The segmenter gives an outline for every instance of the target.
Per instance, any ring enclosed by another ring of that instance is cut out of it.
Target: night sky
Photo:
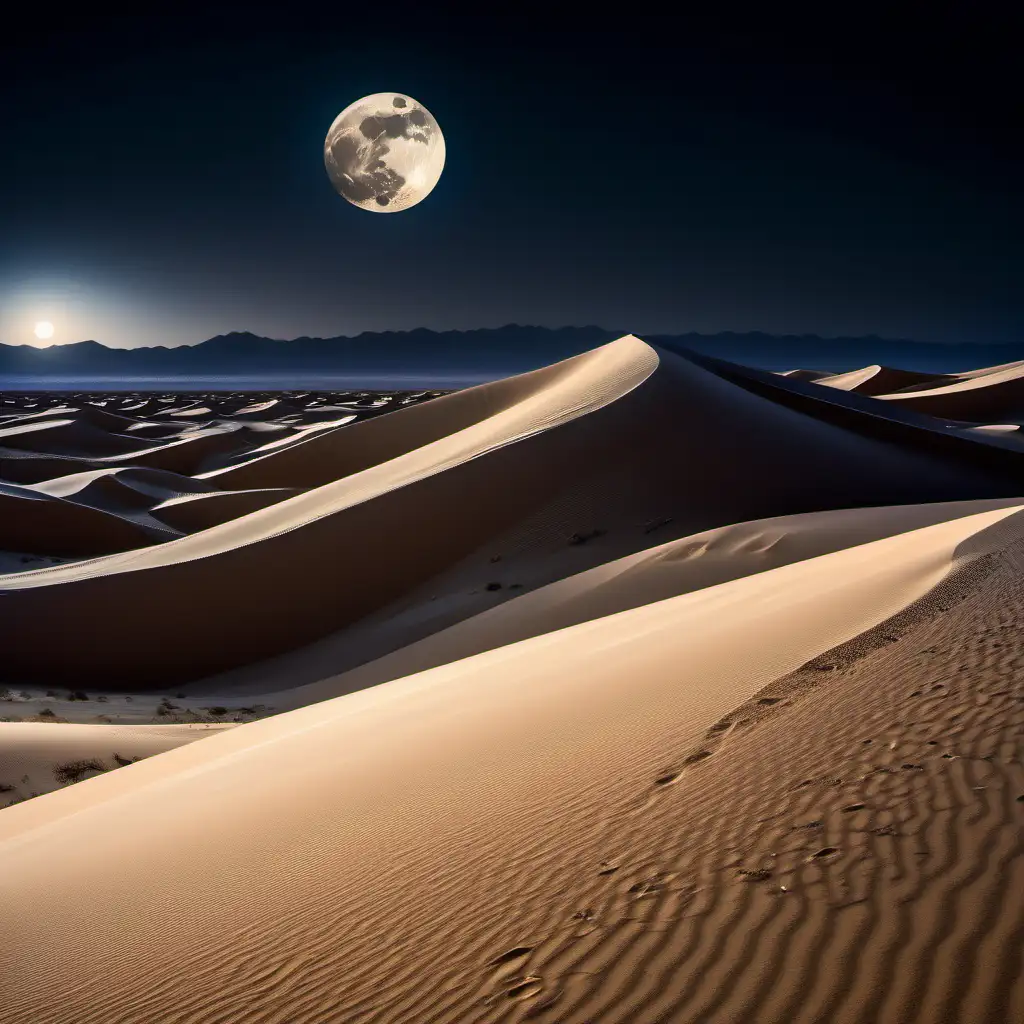
[[[659,21],[637,9],[636,23],[387,18],[303,13],[298,6],[148,9],[125,20],[84,9],[68,21],[41,6],[23,25],[5,25],[0,55],[0,342],[29,343],[35,320],[53,320],[57,343],[93,338],[117,346],[194,343],[234,329],[281,337],[337,335],[387,329],[586,324],[650,333],[734,330],[903,337],[946,342],[1024,340],[1024,101],[1016,42],[1021,28],[987,15],[921,13],[920,18],[854,19],[854,7],[822,6],[821,24],[726,15]],[[340,109],[367,93],[406,92],[430,108],[446,136],[448,164],[434,193],[411,210],[389,216],[363,212],[333,193],[322,163],[323,136]]]

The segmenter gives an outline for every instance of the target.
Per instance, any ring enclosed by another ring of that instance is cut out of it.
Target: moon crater
[[[335,190],[347,200],[360,208],[377,212],[397,212],[415,206],[432,191],[440,177],[445,162],[445,142],[440,128],[431,113],[415,100],[402,94],[382,93],[365,97],[352,104],[340,113],[329,129],[324,144],[325,167]]]

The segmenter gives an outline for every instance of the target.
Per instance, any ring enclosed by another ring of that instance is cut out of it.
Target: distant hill
[[[576,354],[627,333],[593,326],[554,328],[512,325],[499,328],[442,332],[420,329],[404,332],[365,333],[352,337],[320,338],[301,337],[287,342],[240,331],[222,335],[192,346],[120,349],[89,341],[47,348],[0,345],[0,378],[49,377],[53,378],[235,376],[254,377],[338,375],[353,376],[401,375],[495,377],[535,368]],[[875,363],[935,372],[948,372],[1024,359],[1024,345],[962,344],[957,346],[873,337],[847,338],[724,332],[718,334],[642,335],[645,340],[673,349],[690,349],[720,358],[768,369],[812,368],[840,371]]]

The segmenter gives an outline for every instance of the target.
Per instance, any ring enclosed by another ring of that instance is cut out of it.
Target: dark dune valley
[[[1024,808],[1021,572],[1024,568],[1024,363],[940,373],[873,365],[836,374],[809,367],[773,372],[627,336],[526,373],[455,391],[7,392],[0,394],[0,829],[2,1019],[7,1024],[397,1022],[998,1022],[1024,1019],[1021,825]]]

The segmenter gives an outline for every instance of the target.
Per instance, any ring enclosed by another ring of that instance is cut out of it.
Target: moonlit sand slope
[[[336,676],[329,673],[343,656],[340,648],[353,642],[352,630],[287,656],[208,681],[215,689],[248,692],[278,689],[285,679],[289,688],[265,697],[278,708],[299,707],[570,626],[838,550],[981,512],[1016,506],[1020,498],[808,513],[740,524],[671,541],[566,578],[462,620],[419,641]],[[318,681],[300,686],[304,678]]]
[[[9,708],[52,711],[0,724],[0,768],[53,790],[0,810],[0,1019],[11,1024],[322,1024],[326,1022],[702,1022],[754,1024],[1013,1022],[1024,1018],[1023,734],[1024,453],[976,427],[1000,421],[897,408],[899,373],[874,367],[844,381],[763,375],[690,359],[627,338],[542,371],[453,394],[311,430],[374,396],[277,396],[53,400],[50,415],[130,438],[147,433],[140,457],[196,431],[238,437],[235,449],[216,445],[186,472],[143,461],[103,462],[94,436],[67,430],[83,466],[68,469],[57,452],[26,448],[34,468],[5,483],[129,522],[176,531],[90,557],[38,549],[0,566],[0,638]],[[25,397],[7,425],[48,419]],[[999,404],[1005,373],[956,378],[990,383]],[[114,718],[144,706],[164,725]],[[93,529],[82,517],[59,521],[60,535]]]
[[[952,691],[963,635],[938,624],[952,602],[954,620],[993,622],[1020,543],[1019,510],[1010,508],[954,520],[621,613],[229,732],[8,810],[0,818],[0,856],[14,941],[3,944],[11,1021],[475,1019],[691,1019],[814,1020],[845,1004],[851,1021],[866,1014],[880,996],[898,1007],[917,994],[911,981],[935,974],[930,997],[944,1008],[965,997],[986,1020],[994,1008],[1024,1008],[1004,942],[1023,924],[1009,862],[1017,837],[1014,763],[970,760],[1005,742],[973,714],[970,693],[911,698],[883,665],[912,662],[924,646],[938,685]],[[982,926],[1005,941],[950,986],[934,957],[963,957]],[[999,865],[981,882],[963,861],[983,857]],[[820,655],[867,632],[864,640],[821,667]],[[892,942],[903,934],[902,972],[891,977]],[[921,723],[908,727],[896,708],[913,700]],[[775,704],[758,704],[757,694],[772,682]],[[880,637],[870,629],[908,608]],[[927,810],[952,801],[958,814]]]

